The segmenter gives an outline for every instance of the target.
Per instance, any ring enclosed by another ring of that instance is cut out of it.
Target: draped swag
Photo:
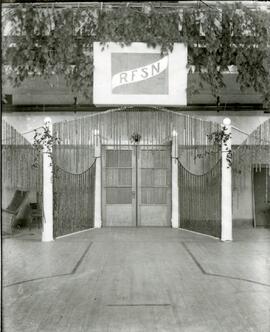
[[[184,167],[195,174],[205,173],[215,165],[220,158],[220,148],[208,140],[207,136],[213,132],[220,130],[220,125],[210,121],[206,121],[181,113],[158,107],[144,108],[144,109],[133,107],[125,107],[114,109],[69,121],[60,122],[53,125],[53,132],[61,140],[61,145],[54,147],[54,155],[56,164],[68,172],[79,174],[87,170],[94,160],[94,151],[97,137],[98,135],[102,144],[113,145],[115,149],[119,149],[123,145],[130,145],[134,144],[134,136],[140,137],[139,143],[145,146],[146,149],[150,149],[156,146],[165,144],[171,141],[173,133],[177,133],[177,144],[179,148],[179,158]]]
[[[2,122],[2,184],[4,188],[11,189],[18,189],[26,191],[32,190],[38,192],[42,192],[42,167],[38,168],[34,168],[33,165],[35,156],[35,152],[30,142],[25,139],[16,129],[3,119]],[[42,165],[42,156],[40,153],[40,160],[39,164]]]
[[[133,144],[132,137],[135,133],[140,135],[140,143],[146,145],[150,148],[155,145],[161,145],[170,141],[174,130],[178,133],[177,139],[180,146],[187,147],[193,147],[192,153],[194,154],[194,149],[199,146],[208,146],[209,150],[212,145],[207,139],[207,135],[214,131],[220,129],[219,124],[195,118],[191,116],[166,109],[153,107],[144,109],[133,107],[128,107],[124,108],[114,109],[100,113],[96,113],[89,116],[73,120],[53,124],[53,130],[56,136],[60,138],[62,145],[71,149],[80,146],[84,152],[77,154],[77,158],[88,158],[90,161],[95,144],[95,135],[99,135],[102,144],[107,144],[114,145],[116,149],[122,145]],[[63,160],[65,148],[57,152],[60,159]],[[90,151],[85,147],[90,147]]]

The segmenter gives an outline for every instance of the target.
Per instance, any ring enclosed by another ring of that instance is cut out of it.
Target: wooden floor
[[[251,331],[270,332],[270,229],[243,229],[235,232],[235,241],[231,243],[223,243],[218,240],[184,231],[167,228],[104,228],[99,230],[93,230],[56,240],[52,243],[41,243],[36,232],[26,231],[3,240],[3,331],[49,332],[110,331],[120,332],[137,331],[195,331],[234,331]]]

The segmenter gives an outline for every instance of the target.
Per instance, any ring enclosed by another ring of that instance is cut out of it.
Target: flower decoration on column
[[[42,151],[46,151],[51,160],[51,167],[54,163],[53,152],[53,147],[54,147],[60,144],[60,139],[56,135],[52,133],[50,128],[51,122],[50,118],[46,118],[44,122],[44,124],[41,128],[41,133],[40,131],[39,133],[37,129],[34,130],[34,140],[33,147],[35,151],[34,156],[34,161],[32,165],[32,167],[36,168],[39,167],[40,158],[40,154]]]
[[[209,141],[213,143],[214,145],[218,145],[220,147],[223,145],[227,154],[226,155],[226,159],[228,163],[228,166],[226,167],[231,167],[232,165],[232,151],[228,144],[228,143],[231,138],[231,133],[229,132],[228,134],[226,131],[226,124],[221,128],[223,129],[221,129],[211,133],[212,134],[207,135]]]

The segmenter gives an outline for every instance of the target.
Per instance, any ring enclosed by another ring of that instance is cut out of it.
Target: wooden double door
[[[154,146],[146,147],[148,146],[135,145],[133,146],[123,146],[116,148],[113,146],[104,146],[102,151],[102,178],[103,188],[102,192],[103,212],[102,218],[104,226],[170,226],[171,214],[171,145]]]

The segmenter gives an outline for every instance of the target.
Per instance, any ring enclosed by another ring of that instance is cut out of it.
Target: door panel
[[[138,156],[138,226],[170,226],[171,212],[171,169],[170,146],[155,146],[150,149],[145,147],[138,147],[139,151]]]
[[[104,147],[103,156],[103,216],[104,226],[135,226],[134,210],[136,202],[133,194],[135,185],[134,156],[133,150],[127,147],[121,147],[121,150],[115,150],[113,146]]]
[[[142,226],[165,226],[169,227],[170,225],[170,219],[168,219],[168,210],[166,206],[157,205],[157,204],[155,205],[142,205],[140,206],[140,210],[141,220],[139,225]]]
[[[123,205],[123,204],[127,205],[128,204],[132,204],[132,193],[131,188],[127,188],[107,187],[106,194],[106,204],[118,204]]]
[[[256,226],[261,226],[270,227],[270,181],[269,170],[265,168],[263,168],[259,171],[254,170],[254,193],[255,211]]]
[[[114,150],[113,146],[108,146],[103,148],[103,218],[105,226],[170,226],[171,212],[171,169],[170,146],[155,146],[150,149],[142,146],[122,146],[120,150]]]
[[[106,209],[106,217],[105,221],[104,226],[135,226],[134,222],[132,217],[133,211],[132,205],[122,204],[124,205],[118,204],[111,205],[107,204]]]

